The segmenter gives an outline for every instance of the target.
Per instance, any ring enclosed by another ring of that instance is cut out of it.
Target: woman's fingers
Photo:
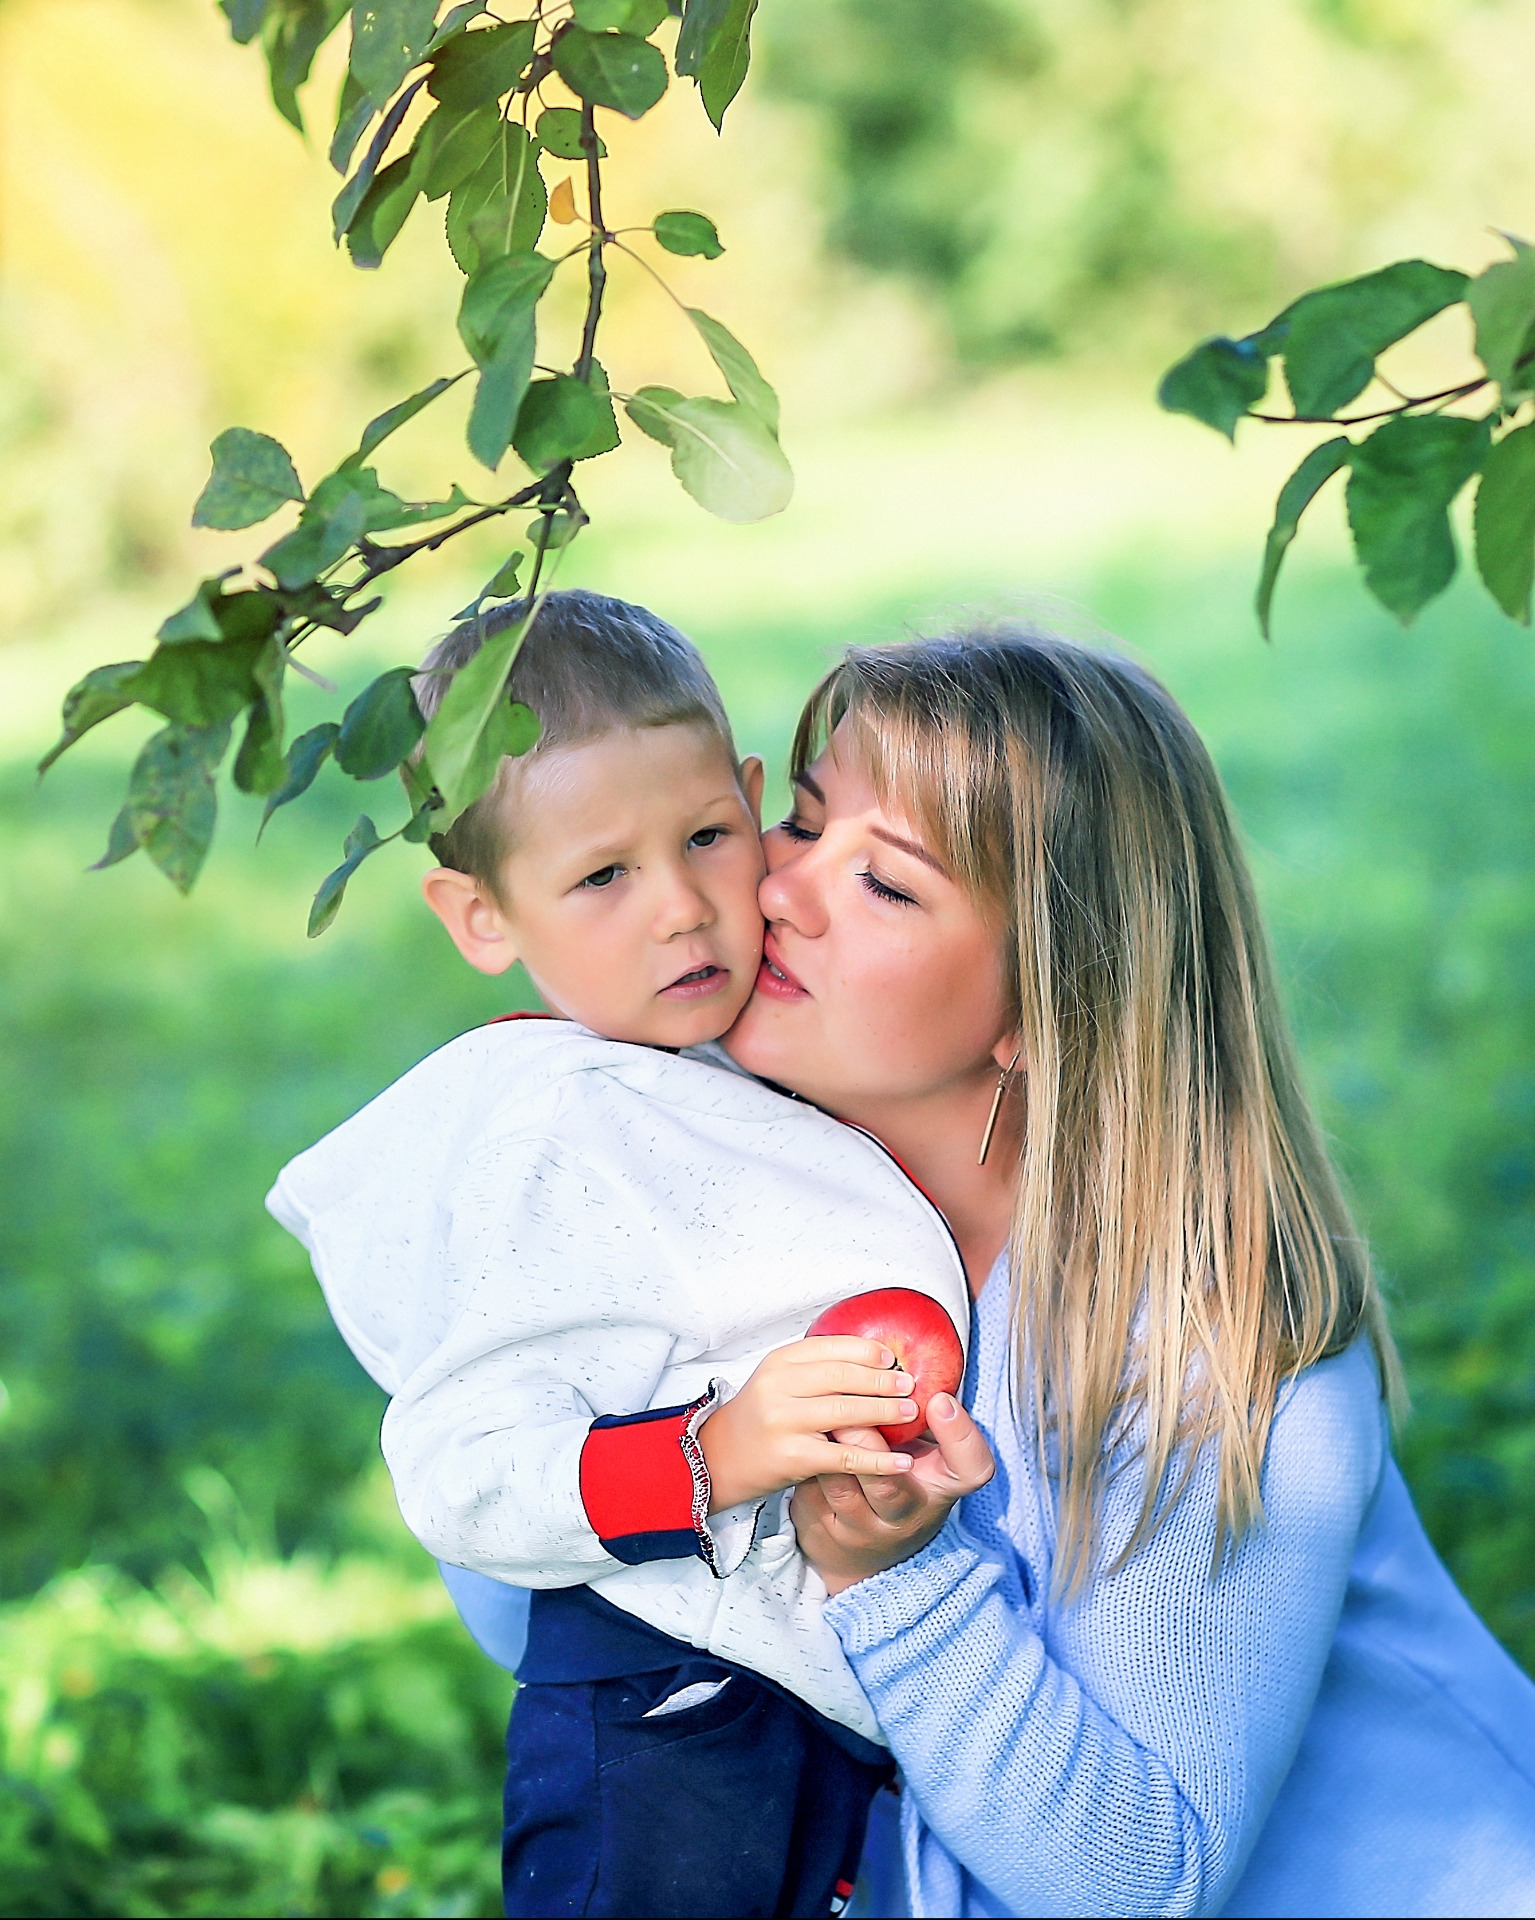
[[[934,1396],[928,1407],[929,1426],[936,1443],[936,1451],[925,1451],[917,1463],[916,1474],[922,1483],[947,1499],[957,1499],[987,1484],[995,1472],[995,1460],[985,1436],[962,1405],[951,1395]]]

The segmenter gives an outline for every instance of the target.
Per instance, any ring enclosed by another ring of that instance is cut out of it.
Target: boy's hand
[[[832,1429],[888,1426],[917,1419],[912,1377],[895,1369],[893,1352],[875,1341],[845,1335],[802,1339],[768,1354],[737,1394],[706,1419],[698,1435],[712,1483],[711,1512],[724,1510],[827,1473],[885,1476],[907,1473],[913,1462],[909,1454],[830,1439]]]

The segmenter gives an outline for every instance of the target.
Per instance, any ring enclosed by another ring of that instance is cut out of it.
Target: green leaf
[[[337,244],[351,228],[366,197],[374,185],[383,156],[398,130],[412,101],[425,81],[418,80],[395,101],[379,127],[354,175],[345,185],[332,203],[333,238]]]
[[[356,451],[351,457],[351,463],[361,463],[386,439],[464,377],[462,373],[434,380],[430,385],[375,417],[366,427]]]
[[[335,750],[335,759],[342,770],[358,781],[370,781],[392,773],[417,745],[427,725],[417,705],[411,682],[418,669],[403,666],[383,673],[352,701],[345,712]]]
[[[259,694],[249,707],[245,733],[234,764],[233,777],[237,788],[248,793],[269,794],[282,784],[285,772],[283,749],[284,719],[282,700],[283,681],[288,659],[285,647],[274,636],[257,657],[251,673]]]
[[[1450,582],[1456,568],[1456,551],[1448,517],[1450,503],[1483,462],[1490,433],[1490,421],[1434,416],[1395,416],[1351,449],[1346,501],[1355,547],[1369,590],[1405,625]]]
[[[526,751],[536,738],[536,723],[526,708],[515,707],[506,698],[506,681],[530,618],[528,614],[498,634],[487,636],[479,651],[453,676],[424,736],[424,754],[445,809],[442,825],[444,830],[493,782],[502,756]],[[526,734],[530,720],[533,731],[525,746],[517,744]]]
[[[697,78],[702,61],[707,55],[731,11],[731,0],[686,0],[674,57],[674,67],[679,76]]]
[[[604,382],[587,383],[567,374],[534,381],[528,388],[520,409],[512,443],[520,458],[535,472],[546,472],[564,460],[590,459],[610,450],[617,444],[617,428]]]
[[[776,439],[779,425],[779,403],[775,392],[762,376],[748,350],[719,322],[699,309],[686,309],[735,399],[758,417]]]
[[[713,221],[698,212],[675,210],[657,214],[652,224],[652,230],[659,244],[675,256],[701,256],[711,260],[720,257],[724,250]]]
[[[284,617],[280,598],[263,588],[227,593],[211,603],[224,641],[257,643],[271,637]]]
[[[494,104],[464,112],[440,104],[424,124],[415,144],[422,192],[429,202],[439,199],[469,179],[500,140],[500,115]]]
[[[362,862],[383,843],[371,819],[361,814],[344,844],[345,859],[322,883],[314,898],[309,915],[307,931],[311,939],[324,932],[335,918],[350,879]]]
[[[1349,462],[1351,446],[1346,436],[1339,436],[1311,450],[1285,483],[1278,497],[1274,520],[1267,537],[1256,601],[1257,618],[1265,641],[1270,638],[1270,617],[1273,594],[1283,559],[1297,531],[1301,517],[1323,485]]]
[[[352,8],[352,42],[349,67],[361,87],[380,108],[393,95],[412,66],[422,57],[434,33],[437,0],[356,0]]]
[[[346,0],[269,0],[263,18],[261,37],[268,64],[271,94],[278,111],[302,134],[304,127],[296,91],[307,81],[318,49],[347,13]]]
[[[268,800],[263,814],[262,831],[275,811],[299,797],[309,789],[325,761],[332,754],[341,729],[334,721],[327,721],[307,731],[293,742],[286,755],[284,779]]]
[[[1510,618],[1530,626],[1532,583],[1535,579],[1535,424],[1528,424],[1509,434],[1493,447],[1486,460],[1477,493],[1474,512],[1475,553],[1479,573],[1496,602]]]
[[[330,512],[306,508],[296,529],[260,554],[260,562],[272,572],[283,589],[294,590],[310,584],[345,555],[363,533],[369,507],[365,494],[349,489]]]
[[[531,19],[462,34],[433,56],[429,90],[441,103],[462,112],[496,103],[517,84],[533,58],[535,29]]]
[[[1254,406],[1262,402],[1269,385],[1268,361],[1252,340],[1215,337],[1200,344],[1165,374],[1158,388],[1158,402],[1164,410],[1193,417],[1234,441],[1235,424]]]
[[[227,725],[261,692],[254,675],[257,660],[267,643],[264,637],[217,642],[182,642],[158,647],[132,680],[121,682],[121,690],[186,730],[205,730]]]
[[[115,865],[139,850],[139,843],[133,828],[128,807],[124,805],[115,817],[109,832],[108,846],[101,858],[89,867],[87,871],[100,871]]]
[[[519,550],[510,556],[486,585],[483,598],[509,598],[515,596],[518,590],[518,574],[525,555]]]
[[[671,416],[673,410],[685,397],[675,389],[657,385],[640,388],[625,404],[626,413],[648,436],[670,449],[674,444],[675,436]]]
[[[573,25],[555,40],[551,54],[556,71],[578,97],[595,105],[609,108],[637,120],[660,100],[667,88],[667,72],[663,54],[646,40],[629,33],[592,33]]]
[[[39,778],[66,751],[91,728],[133,704],[137,696],[129,689],[145,663],[131,661],[99,667],[93,670],[71,688],[63,703],[61,717],[63,731],[59,740],[38,764]]]
[[[583,511],[580,515],[558,510],[551,514],[540,515],[528,524],[524,534],[538,551],[552,552],[567,546],[590,521]]]
[[[278,441],[265,434],[238,427],[221,432],[211,445],[213,470],[194,507],[192,526],[231,530],[258,524],[289,500],[303,500],[304,494],[290,456]]]
[[[354,264],[361,269],[376,269],[402,229],[420,191],[413,154],[408,154],[391,163],[377,175],[364,197],[346,233],[347,247]]]
[[[1535,252],[1525,242],[1510,239],[1516,258],[1493,265],[1472,281],[1466,297],[1475,324],[1476,350],[1490,376],[1497,381],[1505,401],[1535,389],[1535,360],[1519,365],[1535,348]]]
[[[509,445],[532,372],[536,333],[535,308],[553,273],[554,263],[535,253],[504,256],[480,268],[468,281],[459,313],[459,333],[481,370],[467,432],[469,449],[480,462],[494,471]]]
[[[452,7],[437,26],[428,47],[428,55],[433,54],[451,40],[461,37],[473,20],[489,11],[484,0],[461,0],[460,4]]]
[[[553,107],[544,110],[539,116],[535,130],[537,140],[549,152],[559,158],[570,160],[581,160],[586,156],[580,140],[582,114],[577,108]],[[596,143],[597,158],[605,158],[608,150],[599,137]]]
[[[541,233],[547,212],[547,189],[537,166],[538,145],[522,127],[502,121],[501,136],[476,172],[451,194],[446,226],[450,249],[462,270],[469,275],[492,259],[509,254],[529,253]]]
[[[759,0],[732,0],[713,36],[698,68],[698,84],[706,113],[717,131],[721,131],[724,114],[743,85],[750,62],[750,28]]]
[[[231,38],[239,45],[247,45],[254,39],[262,24],[268,0],[219,0],[220,10],[224,12],[230,23]]]
[[[1374,375],[1375,357],[1465,295],[1468,276],[1421,260],[1407,260],[1356,279],[1302,295],[1275,323],[1285,325],[1283,353],[1287,383],[1296,413],[1306,417],[1330,417],[1362,392]]]
[[[574,0],[574,17],[579,25],[591,32],[598,33],[613,29],[622,30],[647,38],[666,17],[669,10],[664,0]]]
[[[152,736],[138,755],[131,773],[126,804],[126,829],[182,894],[190,891],[204,862],[217,817],[215,774],[229,742],[230,722],[207,727],[170,726]]]
[[[225,636],[218,617],[223,598],[223,583],[239,569],[230,569],[217,576],[203,580],[192,600],[163,621],[156,634],[158,641],[171,644],[194,639],[217,640]]]
[[[712,514],[735,523],[753,522],[784,510],[793,494],[793,475],[777,441],[757,413],[743,405],[704,398],[684,398],[663,405],[656,396],[664,390],[652,388],[636,395],[628,408],[632,416],[653,438],[662,439],[662,427],[670,436],[673,471],[685,489]]]
[[[348,69],[338,103],[336,128],[328,152],[329,163],[337,173],[345,175],[355,148],[378,110]]]

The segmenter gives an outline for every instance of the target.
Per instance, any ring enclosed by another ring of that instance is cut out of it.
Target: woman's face
[[[929,849],[911,818],[880,803],[868,774],[839,734],[798,783],[793,812],[764,836],[768,870],[759,894],[768,929],[756,990],[725,1042],[731,1054],[750,1071],[801,1093],[838,1116],[872,1126],[891,1102],[927,1101],[995,1082],[995,1053],[1006,1046],[1012,1023],[1007,1012],[997,934]]]

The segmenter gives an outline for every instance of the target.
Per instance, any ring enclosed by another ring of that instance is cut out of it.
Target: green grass
[[[414,894],[420,856],[393,850],[364,868],[334,930],[312,947],[301,936],[308,893],[334,861],[357,798],[331,774],[252,851],[252,809],[233,803],[204,884],[184,903],[141,861],[86,877],[116,803],[123,767],[106,728],[101,748],[62,764],[39,792],[23,765],[0,770],[0,1047],[9,1097],[0,1109],[0,1599],[0,1708],[9,1791],[0,1800],[0,1911],[17,1914],[494,1913],[497,1751],[508,1688],[442,1611],[429,1568],[392,1515],[375,1466],[380,1401],[331,1330],[301,1252],[261,1211],[277,1167],[434,1046],[516,1001],[517,989],[462,968]],[[1352,577],[1299,571],[1286,583],[1280,643],[1265,650],[1251,628],[1246,570],[1180,575],[1139,562],[1091,582],[1081,598],[1170,680],[1212,743],[1250,839],[1311,1081],[1390,1287],[1417,1406],[1400,1449],[1435,1541],[1505,1644],[1535,1669],[1535,655],[1467,589],[1405,636],[1371,608]],[[892,633],[915,608],[889,606],[847,624],[768,625],[700,632],[747,745],[782,757],[797,700],[842,641]]]

